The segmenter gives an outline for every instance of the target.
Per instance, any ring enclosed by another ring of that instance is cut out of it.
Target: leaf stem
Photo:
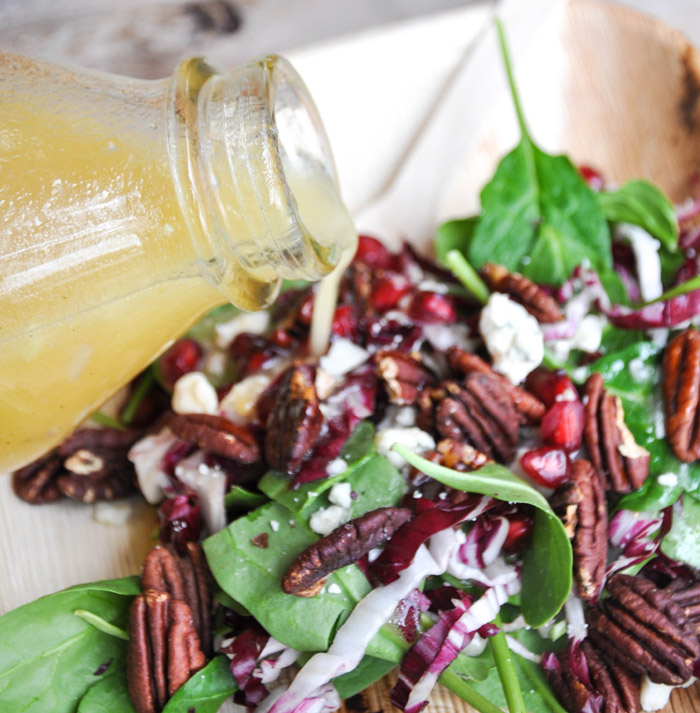
[[[84,620],[89,624],[106,634],[129,642],[129,636],[125,631],[115,626],[92,612],[85,610],[78,609],[73,611],[74,615]]]
[[[439,682],[462,699],[468,703],[481,713],[503,713],[503,711],[479,693],[469,684],[462,678],[448,668],[439,678]]]
[[[507,75],[515,110],[517,115],[518,121],[523,137],[531,141],[515,81],[510,54],[503,24],[500,18],[496,18],[496,23],[501,51]]]
[[[508,707],[509,713],[526,713],[526,707],[514,662],[503,631],[489,638],[489,642],[493,655]],[[503,623],[499,614],[494,621],[497,626],[501,627]]]
[[[450,250],[445,257],[445,263],[456,277],[462,283],[469,293],[473,295],[480,303],[486,304],[490,296],[490,292],[487,286],[481,279],[476,271],[466,259],[462,253],[457,250]]]
[[[154,371],[150,368],[143,373],[121,413],[121,420],[123,424],[130,425],[135,417],[139,407],[150,390],[155,380]]]
[[[646,305],[645,306],[672,299],[678,296],[683,295],[695,290],[700,289],[700,275],[698,275],[668,290],[658,297],[643,304]]]
[[[110,416],[100,411],[96,411],[91,415],[91,419],[96,423],[104,427],[111,428],[119,430],[125,430],[124,425],[117,420]]]

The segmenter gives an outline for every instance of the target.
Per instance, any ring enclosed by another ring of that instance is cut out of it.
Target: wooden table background
[[[118,3],[107,0],[0,0],[0,49],[93,68],[147,78],[166,77],[181,57],[204,53],[231,67],[253,56],[270,51],[282,52],[398,21],[416,20],[430,13],[453,10],[470,3],[459,0],[237,0],[232,12],[222,14],[220,0],[128,0]],[[17,535],[16,522],[37,516],[31,507],[13,500],[8,478],[0,478],[0,573],[0,613],[73,582],[82,581],[87,557],[92,580],[138,571],[144,555],[150,548],[155,520],[151,509],[135,499],[129,527],[105,528],[114,558],[103,557],[102,540],[90,541],[95,526],[90,508],[65,502],[51,510],[55,529],[43,532],[30,546],[62,553],[60,562],[38,564],[23,537]],[[700,11],[697,0],[628,0],[625,4],[647,12],[686,32],[696,45],[700,45]],[[698,686],[675,692],[667,712],[684,713],[700,710]],[[367,711],[389,710],[388,695],[393,680],[389,677],[364,694],[364,704]],[[431,695],[431,712],[466,710],[464,705],[439,688]],[[74,556],[80,542],[79,557]]]

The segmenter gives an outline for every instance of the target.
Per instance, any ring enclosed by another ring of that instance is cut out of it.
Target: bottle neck
[[[260,309],[275,300],[282,278],[317,281],[338,263],[342,253],[351,249],[356,236],[352,223],[340,198],[330,150],[319,116],[304,84],[288,62],[279,57],[271,56],[255,60],[227,75],[201,57],[183,61],[171,79],[168,114],[168,148],[179,199],[205,274],[234,304],[247,309]]]

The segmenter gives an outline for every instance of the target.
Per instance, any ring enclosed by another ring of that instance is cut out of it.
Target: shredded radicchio
[[[422,510],[410,521],[401,526],[396,532],[378,559],[371,564],[371,572],[382,584],[388,584],[396,580],[400,572],[410,565],[417,550],[432,536],[446,529],[451,528],[467,520],[474,519],[499,502],[487,496],[470,496],[467,500],[457,505],[439,503]]]
[[[612,545],[619,549],[619,556],[607,566],[606,578],[618,571],[640,563],[652,556],[657,550],[660,544],[659,532],[662,524],[662,518],[651,515],[647,513],[627,510],[619,510],[609,522],[609,538]],[[657,534],[652,539],[651,534]]]

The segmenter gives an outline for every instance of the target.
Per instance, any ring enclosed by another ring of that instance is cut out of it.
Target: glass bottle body
[[[0,472],[20,466],[50,448],[157,355],[209,308],[228,300],[246,309],[260,309],[275,298],[281,277],[318,279],[336,263],[353,230],[338,195],[323,131],[305,90],[288,66],[276,58],[262,59],[232,74],[221,73],[203,60],[185,60],[168,81],[152,82],[63,69],[30,59],[0,55],[0,331]],[[304,138],[294,127],[278,128],[278,116],[316,132]]]

